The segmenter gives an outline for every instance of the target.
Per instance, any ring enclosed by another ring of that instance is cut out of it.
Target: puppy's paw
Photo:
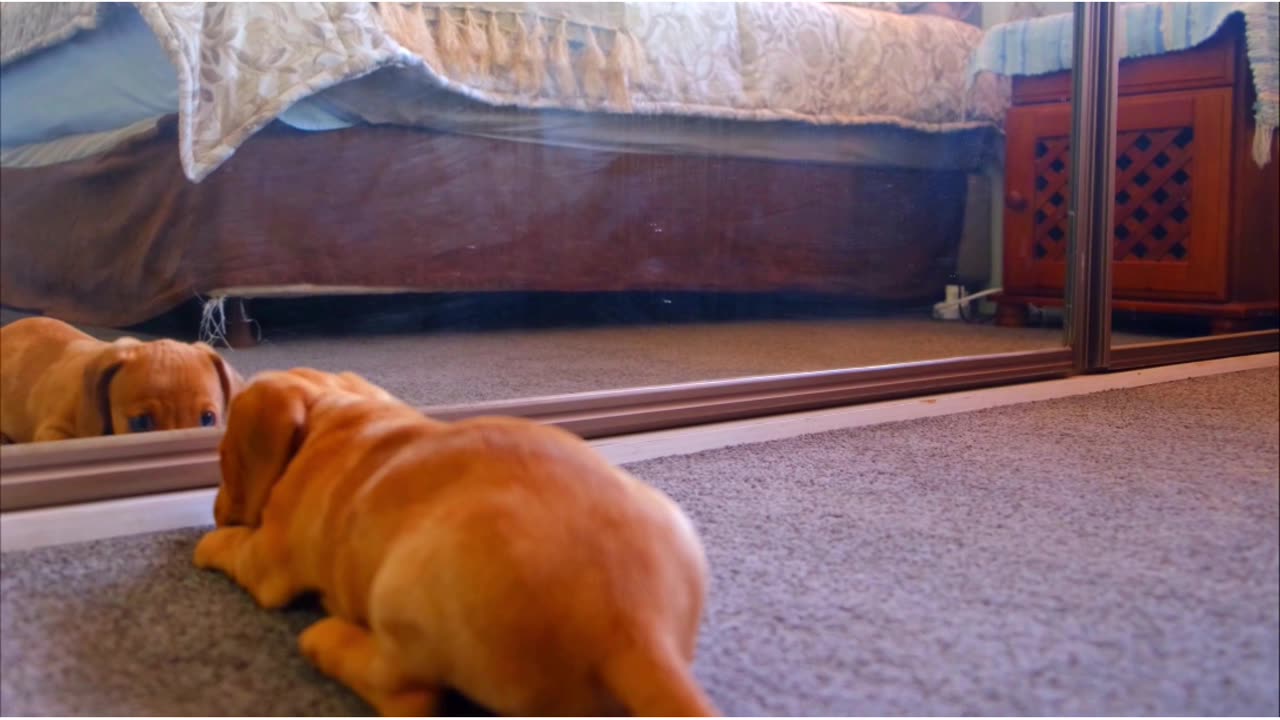
[[[438,714],[441,696],[439,692],[431,690],[408,690],[368,699],[381,717],[423,717],[434,716]]]
[[[368,652],[370,643],[367,631],[343,619],[331,616],[314,623],[304,630],[299,637],[299,648],[303,655],[316,667],[328,676],[339,675],[339,666],[345,650],[350,648]]]
[[[275,572],[267,575],[245,586],[260,608],[269,610],[280,609],[288,605],[299,595],[299,591],[289,580],[287,576],[281,573]]]
[[[215,569],[228,572],[232,569],[236,552],[252,531],[248,528],[240,527],[228,527],[216,529],[204,535],[196,546],[193,557],[195,566],[202,569]]]

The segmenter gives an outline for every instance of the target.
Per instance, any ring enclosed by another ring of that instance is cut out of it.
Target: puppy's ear
[[[229,412],[232,400],[240,391],[244,384],[242,376],[219,354],[208,344],[198,341],[194,346],[207,354],[218,374],[223,395],[222,414],[224,418]]]
[[[300,386],[277,379],[260,379],[253,382],[236,396],[231,405],[221,451],[222,481],[215,504],[215,520],[219,526],[234,525],[258,526],[272,489],[283,475],[305,439],[307,426],[308,395]]]
[[[113,427],[110,399],[110,385],[115,376],[124,364],[132,357],[135,342],[115,342],[104,347],[85,367],[76,419],[77,435],[83,437],[113,435],[117,429]]]

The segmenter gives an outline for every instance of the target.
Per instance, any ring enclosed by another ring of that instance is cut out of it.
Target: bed
[[[856,300],[909,303],[933,299],[957,272],[969,188],[992,152],[1008,98],[1008,83],[991,76],[970,83],[965,70],[982,31],[938,9],[890,3],[701,4],[143,3],[120,6],[61,2],[42,12],[5,3],[0,75],[0,304],[87,324],[121,327],[147,320],[188,301],[336,293],[667,290],[830,293]]]

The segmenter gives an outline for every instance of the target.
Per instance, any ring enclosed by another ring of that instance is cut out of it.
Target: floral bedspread
[[[1008,81],[985,75],[969,88],[966,70],[983,31],[954,20],[825,3],[456,3],[136,3],[178,69],[180,88],[180,154],[186,174],[197,183],[230,157],[243,142],[295,102],[311,94],[391,65],[418,72],[435,84],[492,105],[637,114],[699,116],[748,121],[786,120],[828,125],[892,125],[935,133],[999,124],[1008,101]]]

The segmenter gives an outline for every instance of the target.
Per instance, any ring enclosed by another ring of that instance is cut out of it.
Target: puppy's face
[[[222,479],[215,501],[214,515],[217,526],[241,525],[257,527],[272,489],[283,475],[306,438],[311,409],[322,397],[337,394],[357,399],[395,400],[387,392],[350,373],[335,375],[308,369],[261,373],[233,399],[225,432],[219,448]]]
[[[86,370],[83,411],[103,435],[218,426],[223,424],[231,397],[238,391],[241,381],[239,375],[210,347],[201,343],[189,344],[168,340],[151,342],[119,341],[105,348]]]
[[[208,346],[202,343],[188,344],[167,339],[147,343],[118,342],[105,349],[86,372],[85,393],[90,413],[96,408],[104,435],[217,426],[223,424],[229,402],[241,383],[238,374]]]

